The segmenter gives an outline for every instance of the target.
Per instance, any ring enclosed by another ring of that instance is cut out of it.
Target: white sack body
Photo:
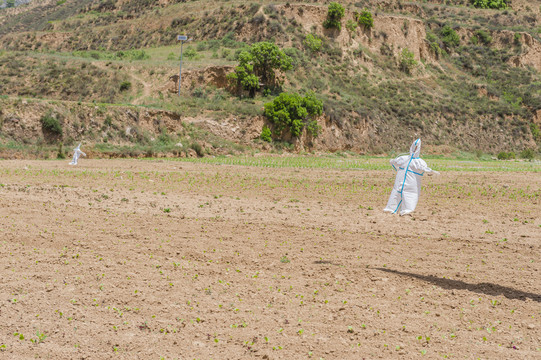
[[[420,159],[421,140],[417,139],[410,147],[410,155],[400,156],[389,161],[391,165],[397,172],[395,182],[389,199],[384,211],[391,213],[398,213],[401,215],[405,215],[414,211],[418,202],[421,188],[421,177],[426,173],[438,173],[429,168],[424,160]]]
[[[86,157],[86,154],[80,150],[81,143],[80,143],[77,148],[74,149],[74,153],[72,161],[68,164],[71,165],[77,165],[78,161],[78,157],[79,159],[80,155],[82,155]]]

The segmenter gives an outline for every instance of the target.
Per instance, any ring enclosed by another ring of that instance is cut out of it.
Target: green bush
[[[533,149],[529,148],[530,149],[525,149],[520,153],[520,157],[524,159],[527,159],[532,160],[535,156],[535,152]]]
[[[477,30],[475,33],[474,37],[479,40],[484,44],[487,45],[491,43],[492,41],[492,37],[485,31],[481,30]]]
[[[492,9],[506,9],[508,6],[509,0],[472,0],[473,5],[477,8]]]
[[[42,127],[44,130],[56,135],[61,136],[63,133],[62,125],[60,124],[59,120],[55,118],[50,115],[43,115],[40,120]]]
[[[322,40],[320,39],[315,35],[311,34],[307,34],[303,42],[305,46],[313,52],[318,52],[321,48],[322,44]]]
[[[410,74],[413,69],[417,64],[416,60],[414,58],[414,54],[408,48],[404,48],[401,53],[400,56],[400,66],[401,70],[409,74]]]
[[[541,140],[541,130],[540,130],[538,125],[537,124],[532,122],[531,124],[530,122],[530,129],[534,140]]]
[[[301,133],[303,128],[307,125],[309,130],[313,136],[317,136],[318,132],[317,122],[314,117],[321,115],[323,110],[323,105],[321,101],[316,98],[314,93],[309,93],[304,97],[296,93],[282,93],[272,101],[264,105],[264,115],[275,125],[277,130],[281,133],[285,130],[290,132],[294,137],[298,137]]]
[[[498,152],[497,158],[500,160],[509,160],[517,158],[514,152],[500,152],[499,154]]]
[[[455,30],[452,29],[449,25],[445,25],[440,31],[440,35],[442,36],[442,41],[447,48],[452,48],[457,47],[460,43],[460,39],[458,35]]]
[[[345,10],[343,6],[336,2],[331,2],[328,8],[328,12],[327,17],[323,24],[324,27],[328,29],[333,28],[341,30],[341,20],[345,14]]]
[[[438,37],[434,34],[430,32],[427,32],[427,36],[426,39],[431,49],[437,57],[441,56],[442,52],[442,50],[440,46]]]
[[[203,98],[203,99],[207,98],[207,93],[206,95],[205,89],[201,88],[202,87],[197,87],[192,91],[192,95],[195,97],[199,98]]]
[[[197,142],[192,142],[190,146],[190,148],[194,150],[199,157],[203,157],[204,155],[204,153],[201,145]]]
[[[202,56],[204,55],[199,54],[197,50],[191,47],[187,47],[189,48],[184,51],[183,56],[187,58],[187,59],[194,60],[198,60],[204,57]]]
[[[272,142],[272,133],[270,129],[265,125],[262,130],[260,137],[263,141],[270,142]]]
[[[521,43],[521,34],[517,33],[515,33],[514,36],[514,44],[516,45],[520,45]]]
[[[63,149],[63,144],[61,143],[59,143],[59,145],[57,153],[57,159],[61,160],[66,158],[64,157],[66,157],[64,152]]]
[[[132,82],[127,81],[123,81],[120,85],[119,89],[121,90],[119,91],[126,91],[130,89],[131,89],[132,84],[130,83]]]
[[[346,24],[346,28],[349,32],[354,33],[356,30],[358,26],[357,22],[356,22],[352,20],[348,20]]]
[[[364,27],[365,29],[369,29],[373,28],[374,24],[374,21],[371,13],[367,10],[363,10],[360,14],[356,12],[355,11],[355,16],[359,25]]]

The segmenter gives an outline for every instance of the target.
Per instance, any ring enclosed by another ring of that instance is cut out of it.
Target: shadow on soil
[[[422,275],[383,268],[374,268],[377,270],[404,276],[413,277],[427,282],[432,283],[445,289],[449,289],[466,290],[491,296],[504,295],[506,298],[511,299],[525,300],[529,298],[537,302],[541,302],[541,295],[522,291],[511,288],[489,283],[470,284],[459,280],[454,280],[442,278],[430,275]]]

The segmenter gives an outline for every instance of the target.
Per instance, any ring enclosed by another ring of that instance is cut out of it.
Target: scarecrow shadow
[[[333,265],[338,266],[341,264],[328,260],[318,260],[313,262],[315,263],[313,264],[328,265]]]
[[[472,284],[464,282],[464,281],[441,278],[430,275],[424,275],[383,268],[374,268],[377,270],[395,274],[419,279],[436,285],[445,289],[449,289],[466,290],[487,295],[494,296],[502,295],[509,299],[516,299],[524,301],[528,298],[534,301],[541,303],[541,295],[539,294],[531,293],[491,283],[486,283]]]

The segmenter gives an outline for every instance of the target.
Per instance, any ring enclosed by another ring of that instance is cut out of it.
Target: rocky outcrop
[[[535,39],[528,33],[517,33],[520,34],[520,40],[519,40],[522,45],[522,52],[520,55],[512,57],[510,60],[510,63],[515,66],[520,67],[531,66],[541,73],[541,43]]]

